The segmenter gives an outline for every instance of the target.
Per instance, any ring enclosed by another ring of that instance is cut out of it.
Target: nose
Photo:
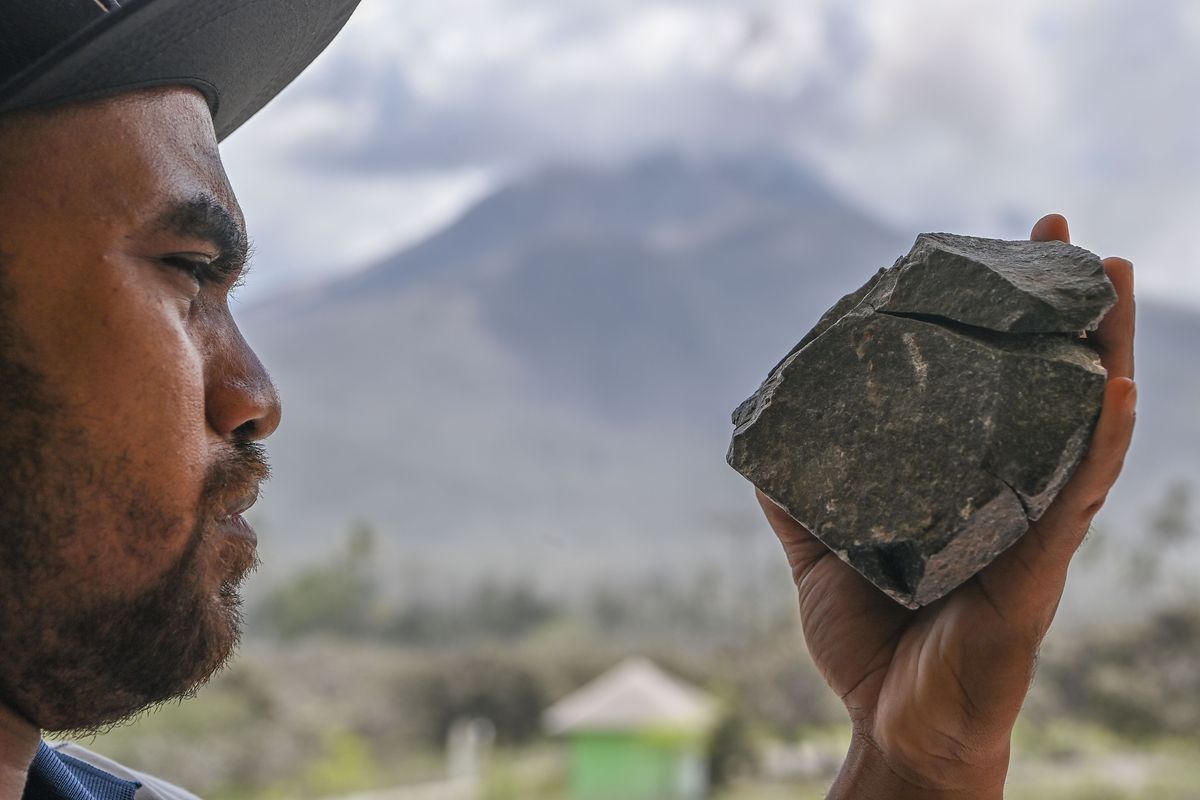
[[[236,328],[231,326],[216,344],[215,358],[209,359],[206,378],[206,413],[209,424],[222,438],[254,441],[264,439],[272,434],[278,426],[281,418],[281,407],[277,389],[263,365]]]

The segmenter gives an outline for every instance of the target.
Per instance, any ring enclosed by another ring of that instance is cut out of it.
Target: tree
[[[370,526],[358,522],[348,532],[342,553],[327,563],[313,565],[303,570],[270,592],[260,606],[255,621],[270,634],[282,639],[292,639],[316,633],[348,635],[361,634],[371,629],[379,595],[378,583],[372,569],[376,537]]]
[[[1179,480],[1167,487],[1162,501],[1151,514],[1147,540],[1130,555],[1127,568],[1128,581],[1136,587],[1146,586],[1158,579],[1171,551],[1187,544],[1194,535],[1194,528],[1191,516],[1191,486]]]
[[[1191,539],[1195,533],[1191,515],[1191,486],[1180,481],[1169,486],[1163,501],[1151,523],[1151,532],[1156,540],[1167,547],[1181,544]]]

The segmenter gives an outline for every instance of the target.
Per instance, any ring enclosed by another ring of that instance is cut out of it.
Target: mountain
[[[848,285],[893,259],[903,239],[840,201],[815,178],[778,159],[756,158],[694,164],[672,155],[659,155],[610,173],[565,167],[549,169],[486,198],[448,230],[351,278],[264,311],[297,320],[308,310],[355,307],[367,300],[426,291],[473,300],[490,337],[532,370],[543,400],[582,406],[612,422],[722,420],[796,335],[797,323],[836,299]]]
[[[526,570],[553,584],[594,576],[667,571],[709,561],[748,562],[776,557],[747,485],[723,463],[731,412],[831,303],[907,251],[917,231],[897,233],[849,205],[809,172],[771,156],[698,161],[663,153],[617,168],[553,167],[501,188],[433,237],[346,279],[244,310],[242,325],[281,386],[285,419],[272,444],[277,474],[257,514],[266,555],[281,566],[325,552],[351,519],[373,523],[389,544],[388,556],[459,575]],[[1200,464],[1200,426],[1192,412],[1200,398],[1200,378],[1190,343],[1200,338],[1200,314],[1147,303],[1142,309],[1140,334],[1142,418],[1127,477],[1110,504],[1109,518],[1130,529],[1170,479],[1195,475]]]

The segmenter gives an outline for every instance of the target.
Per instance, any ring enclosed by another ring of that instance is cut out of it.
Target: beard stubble
[[[229,453],[207,471],[187,543],[173,565],[135,593],[108,597],[101,587],[82,586],[63,556],[95,534],[84,498],[100,491],[118,499],[120,534],[132,541],[167,537],[186,523],[157,505],[151,489],[138,485],[116,465],[100,466],[82,431],[71,425],[66,409],[51,396],[40,373],[22,361],[20,337],[9,328],[3,266],[0,262],[0,654],[0,702],[40,728],[53,731],[90,732],[136,716],[157,704],[191,695],[231,658],[240,638],[242,623],[239,585],[258,564],[253,543],[221,533],[218,521],[232,500],[267,478],[268,468],[262,446],[250,441],[234,440]],[[130,549],[118,547],[103,555],[108,558],[131,558]]]

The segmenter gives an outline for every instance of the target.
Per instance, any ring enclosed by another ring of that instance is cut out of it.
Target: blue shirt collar
[[[134,800],[134,794],[141,784],[120,779],[96,767],[59,752],[42,742],[30,768],[23,800]]]

